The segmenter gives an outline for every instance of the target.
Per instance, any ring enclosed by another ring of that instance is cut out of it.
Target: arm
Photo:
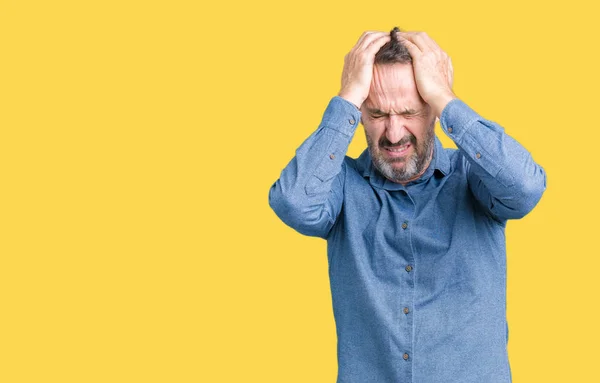
[[[382,32],[365,32],[345,58],[342,76],[342,85],[339,94],[330,101],[319,127],[298,149],[295,156],[282,172],[280,177],[271,188],[269,194],[269,203],[281,220],[302,234],[326,238],[337,218],[342,206],[344,178],[343,161],[353,135],[360,119],[360,107],[368,95],[371,81],[375,54],[392,37]]]
[[[428,35],[422,32],[400,32],[397,36],[405,45],[411,54],[417,87],[421,96],[433,109],[439,118],[443,130],[457,145],[467,162],[468,170],[467,174],[469,187],[476,199],[495,219],[501,222],[508,219],[522,217],[532,210],[539,200],[546,187],[546,175],[542,167],[535,163],[525,148],[505,133],[502,127],[481,117],[455,96],[452,90],[453,70],[450,58]]]
[[[271,188],[269,194],[269,204],[283,222],[303,234],[325,238],[334,224],[342,206],[344,177],[343,160],[360,119],[360,113],[354,105],[337,96],[331,99],[318,128],[297,150],[295,156],[283,170],[280,177]]]
[[[475,197],[484,208],[495,218],[500,221],[510,219],[521,218],[533,209],[540,199],[546,187],[546,174],[543,168],[535,162],[529,152],[513,138],[506,134],[501,126],[495,123],[484,119],[460,100],[454,99],[446,105],[441,114],[440,124],[445,133],[454,141],[466,160],[468,171],[467,175],[469,187]]]

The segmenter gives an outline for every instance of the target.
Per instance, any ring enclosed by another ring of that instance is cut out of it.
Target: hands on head
[[[359,108],[368,96],[371,83],[375,55],[385,43],[391,40],[390,34],[383,32],[368,31],[363,33],[356,44],[344,58],[344,68],[343,68],[341,89],[338,95],[354,104]]]
[[[341,88],[339,96],[353,103],[359,108],[368,97],[371,83],[375,56],[382,46],[391,40],[391,35],[398,39],[407,49],[411,55],[415,80],[418,91],[424,101],[432,107],[438,118],[446,104],[456,97],[452,91],[453,77],[453,69],[450,57],[439,47],[437,43],[424,32],[393,32],[389,34],[384,32],[368,31],[363,33],[354,47],[345,57]]]

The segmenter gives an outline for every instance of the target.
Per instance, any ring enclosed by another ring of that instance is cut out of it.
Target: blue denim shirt
[[[269,203],[281,220],[302,234],[321,237],[327,240],[330,283],[338,343],[338,383],[453,383],[511,383],[511,375],[507,353],[505,228],[507,220],[524,217],[537,203],[546,187],[546,175],[542,167],[535,163],[528,151],[506,133],[498,124],[484,119],[459,99],[452,100],[444,109],[440,117],[441,128],[456,144],[459,150],[444,148],[436,136],[433,158],[426,172],[417,180],[403,185],[386,180],[373,166],[367,149],[357,160],[344,156],[360,119],[360,113],[354,105],[337,96],[330,101],[318,129],[302,144],[270,190]]]

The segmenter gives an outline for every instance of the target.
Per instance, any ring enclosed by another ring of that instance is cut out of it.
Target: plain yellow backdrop
[[[395,1],[216,2],[176,1],[1,1],[0,13],[0,382],[335,382],[336,344],[324,241],[299,235],[279,221],[267,204],[268,190],[297,148],[317,126],[329,99],[338,92],[343,58],[364,30],[426,30],[453,58],[456,94],[484,117],[497,122],[526,147],[548,173],[548,189],[538,206],[527,218],[507,224],[509,354],[515,382],[600,382],[597,364],[599,333],[598,293],[600,289],[596,172],[599,132],[596,114],[598,97],[597,10],[583,0],[565,2]],[[360,126],[348,154],[356,157],[367,144]],[[437,127],[446,147],[453,145]]]

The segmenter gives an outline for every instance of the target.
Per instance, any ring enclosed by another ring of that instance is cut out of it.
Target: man
[[[505,133],[502,126],[482,118],[452,92],[453,70],[449,56],[427,35],[421,32],[400,32],[396,27],[391,33],[365,32],[345,58],[341,90],[329,103],[318,129],[302,144],[269,193],[270,206],[284,222],[301,233],[327,239],[330,283],[338,340],[338,383],[397,382],[434,383],[503,383],[512,381],[507,353],[505,227],[508,219],[521,218],[534,208],[545,189],[546,175],[525,148]],[[364,126],[368,147],[357,160],[344,156],[360,118]],[[458,149],[444,149],[433,131],[437,117],[444,132],[457,144]]]

